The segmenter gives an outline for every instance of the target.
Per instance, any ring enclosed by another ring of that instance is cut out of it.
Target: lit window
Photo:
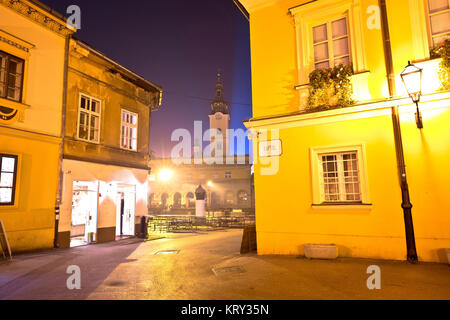
[[[130,150],[137,151],[138,124],[138,114],[134,113],[124,110],[122,110],[121,136],[121,147]]]
[[[322,183],[323,187],[322,202],[361,202],[362,198],[361,195],[360,178],[357,152],[350,152],[346,153],[341,153],[321,155],[320,158],[322,173]]]
[[[16,182],[17,168],[17,156],[12,155],[0,154],[0,206],[10,205],[14,205],[15,201]]]
[[[439,45],[445,40],[450,38],[450,0],[428,0],[428,6],[430,22],[430,28],[432,40],[433,47]]]
[[[328,146],[311,148],[311,165],[313,206],[328,205],[370,205],[369,187],[367,173],[365,157],[365,148],[363,144],[357,144],[346,146]]]
[[[350,65],[350,58],[349,39],[347,23],[347,18],[342,18],[337,20],[331,21],[321,25],[313,27],[314,59],[316,69],[327,68],[337,66],[341,64],[346,65]]]
[[[8,54],[0,50],[0,97],[3,98],[19,102],[21,102],[22,98],[22,88],[23,80],[24,64],[24,60],[18,58]]]
[[[225,195],[225,205],[230,205],[234,204],[234,193],[231,191],[227,191]]]
[[[101,110],[101,104],[100,100],[92,98],[82,94],[80,97],[79,115],[78,136],[79,139],[82,140],[95,143],[99,143],[100,139],[100,132]]]

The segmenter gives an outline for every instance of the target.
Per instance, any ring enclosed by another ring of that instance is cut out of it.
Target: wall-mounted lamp
[[[401,74],[401,77],[409,96],[416,105],[417,110],[416,115],[416,121],[418,129],[422,129],[423,127],[422,117],[419,108],[419,104],[422,93],[422,86],[423,70],[410,62],[408,64],[404,70]]]

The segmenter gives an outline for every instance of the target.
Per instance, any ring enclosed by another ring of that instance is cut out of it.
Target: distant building
[[[230,116],[229,106],[224,100],[224,90],[220,72],[216,85],[215,98],[211,104],[210,125],[210,134],[211,145],[215,146],[211,153],[211,157],[218,157],[223,159],[223,163],[207,164],[207,160],[212,158],[202,158],[202,143],[194,140],[194,158],[201,159],[200,164],[196,164],[194,159],[189,159],[190,164],[183,164],[177,165],[170,159],[151,159],[151,167],[150,195],[149,202],[150,212],[154,214],[195,214],[195,191],[200,184],[207,192],[206,210],[212,211],[228,212],[234,210],[252,213],[254,209],[254,197],[252,167],[249,156],[227,156],[230,148],[230,137],[226,134],[229,128]],[[216,154],[217,150],[223,155]]]
[[[59,243],[62,248],[86,243],[90,241],[103,242],[115,240],[117,236],[135,235],[136,225],[140,221],[135,217],[147,214],[149,162],[150,158],[149,139],[151,113],[159,107],[162,93],[161,88],[129,70],[80,40],[71,39],[69,53],[67,107],[65,122],[63,165],[64,184],[59,229]]]

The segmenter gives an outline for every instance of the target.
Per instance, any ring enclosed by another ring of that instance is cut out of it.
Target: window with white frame
[[[315,68],[317,69],[328,68],[340,65],[340,64],[347,65],[351,63],[350,53],[349,36],[348,31],[347,18],[344,17],[339,19],[333,20],[323,24],[313,27],[313,36],[314,58]]]
[[[78,135],[78,139],[90,142],[96,143],[100,143],[100,134],[101,112],[101,104],[100,100],[81,94],[80,97],[79,114]]]
[[[367,205],[371,204],[368,190],[367,173],[365,159],[365,149],[363,144],[348,146],[341,146],[319,147],[311,149],[311,162],[313,201],[313,205],[334,205],[332,204]]]
[[[428,11],[430,27],[432,46],[434,47],[440,44],[445,40],[450,38],[450,0],[427,0],[428,4]]]
[[[322,202],[361,202],[360,171],[359,173],[358,155],[356,151],[350,152],[339,153],[320,155],[320,159],[322,175]]]
[[[17,168],[17,163],[18,157],[14,155],[0,154],[0,206],[14,205],[15,201],[16,184]]]
[[[138,125],[138,114],[122,109],[121,132],[121,148],[128,149],[128,150],[137,151],[137,147]]]

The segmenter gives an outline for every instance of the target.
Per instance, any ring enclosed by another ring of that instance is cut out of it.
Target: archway
[[[181,203],[182,197],[181,193],[178,192],[174,194],[173,199],[173,208],[181,208]]]
[[[187,192],[186,199],[186,206],[189,208],[194,208],[195,206],[195,196],[193,192],[189,192],[188,194]]]
[[[163,193],[161,197],[161,206],[162,208],[166,208],[168,203],[169,195],[167,193]]]

